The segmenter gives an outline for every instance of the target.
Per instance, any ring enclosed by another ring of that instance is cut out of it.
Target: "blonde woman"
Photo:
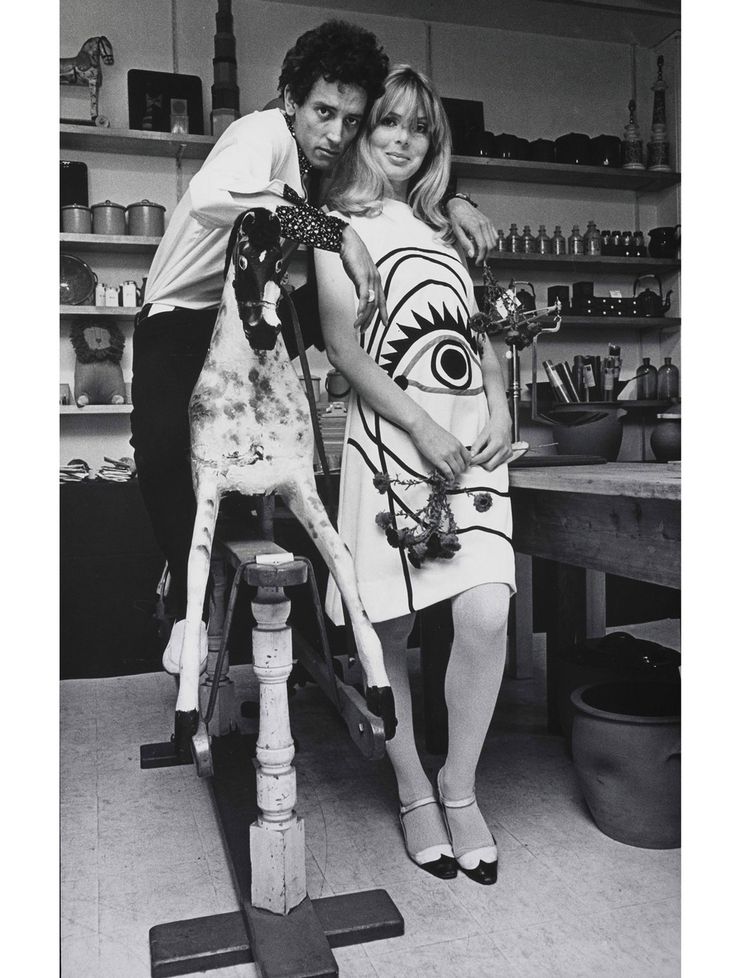
[[[475,311],[472,282],[440,204],[450,167],[450,134],[442,104],[427,77],[407,65],[393,68],[361,134],[338,166],[327,198],[329,207],[356,227],[380,273],[388,311],[387,326],[376,316],[362,334],[354,332],[355,298],[350,282],[335,255],[315,252],[322,328],[330,361],[352,384],[341,479],[339,529],[355,560],[362,599],[381,639],[397,709],[398,731],[386,748],[397,778],[401,825],[410,859],[436,877],[453,878],[459,868],[479,884],[494,883],[497,875],[497,846],[475,799],[475,771],[495,705],[503,671],[509,598],[515,587],[506,461],[511,457],[511,426],[500,363],[488,342],[470,332],[467,319]],[[414,739],[405,646],[418,610],[450,597],[455,634],[445,684],[449,723],[448,755],[437,779],[437,796],[421,763]],[[422,529],[429,488],[423,480],[439,472],[447,481],[455,532],[406,544],[410,529]],[[330,581],[326,611],[337,624],[344,622],[339,595]]]

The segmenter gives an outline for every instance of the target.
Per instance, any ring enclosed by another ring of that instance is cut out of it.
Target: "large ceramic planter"
[[[637,847],[661,849],[678,847],[680,843],[680,686],[674,683],[646,682],[613,682],[580,687],[570,695],[575,711],[572,734],[572,757],[586,802],[597,825],[603,833],[620,842]]]

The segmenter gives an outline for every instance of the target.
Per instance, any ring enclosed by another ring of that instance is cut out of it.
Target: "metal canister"
[[[164,231],[164,218],[165,206],[144,199],[138,202],[129,205],[127,209],[128,217],[128,227],[130,235],[161,237]]]
[[[125,206],[113,202],[108,199],[103,202],[92,205],[92,226],[94,234],[117,235],[126,235]]]
[[[72,233],[89,234],[92,230],[92,215],[89,207],[79,204],[71,204],[61,207],[61,219],[62,231],[66,233]]]

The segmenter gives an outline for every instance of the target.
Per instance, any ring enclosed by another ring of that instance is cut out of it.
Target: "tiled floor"
[[[385,887],[405,918],[404,937],[336,950],[342,978],[621,978],[673,978],[679,974],[679,850],[643,850],[619,844],[600,833],[588,815],[561,737],[548,735],[545,724],[543,655],[539,653],[533,681],[506,680],[478,771],[478,795],[501,850],[497,885],[481,888],[461,875],[454,881],[441,882],[416,869],[406,858],[396,818],[393,780],[387,762],[365,762],[316,686],[301,687],[292,701],[292,730],[297,739],[298,812],[306,822],[308,889],[311,897]],[[163,673],[113,679],[64,681],[61,694],[62,978],[149,978],[148,930],[156,923],[234,910],[238,907],[207,784],[190,767],[142,771],[139,766],[139,744],[169,737],[175,694],[173,681]],[[643,634],[674,646],[677,642],[677,622],[648,627]],[[220,978],[250,978],[257,973],[253,964],[207,973]],[[233,669],[240,700],[253,682],[248,666]],[[427,754],[427,764],[435,771],[442,760]]]

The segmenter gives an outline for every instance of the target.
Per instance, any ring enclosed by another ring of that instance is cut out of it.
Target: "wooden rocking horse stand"
[[[366,685],[366,699],[361,709],[359,694],[336,679],[327,648],[323,660],[315,653],[308,665],[350,726],[381,746],[396,730],[393,695],[386,676],[380,642],[360,601],[351,557],[329,520],[317,492],[313,466],[313,436],[305,395],[281,338],[276,306],[283,269],[277,217],[263,208],[246,211],[235,224],[229,243],[225,289],[207,356],[190,401],[192,465],[197,510],[188,566],[187,610],[173,741],[166,760],[158,744],[141,748],[141,767],[187,762],[192,754],[199,774],[209,776],[243,912],[158,925],[150,931],[152,975],[158,978],[256,960],[261,978],[318,978],[339,974],[331,948],[404,934],[403,919],[385,890],[376,890],[310,901],[306,891],[304,826],[295,813],[296,786],[286,684],[292,667],[291,633],[287,623],[290,607],[283,588],[308,581],[310,562],[283,552],[273,541],[218,542],[237,572],[214,669],[209,670],[210,701],[203,717],[199,713],[199,635],[206,584],[215,543],[215,527],[221,494],[234,491],[250,496],[278,493],[310,534],[339,586],[350,618]],[[253,634],[253,662],[260,689],[260,713],[255,792],[252,784],[253,768],[242,738],[219,737],[211,744],[207,727],[227,669],[227,639],[238,582],[243,578],[258,589],[252,607],[256,623]]]

